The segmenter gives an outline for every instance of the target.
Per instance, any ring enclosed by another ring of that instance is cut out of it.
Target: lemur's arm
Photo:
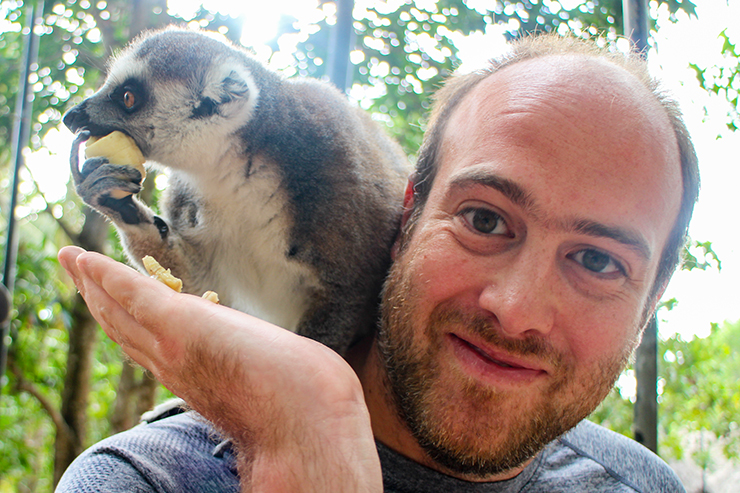
[[[141,259],[146,255],[150,255],[172,271],[176,276],[182,278],[187,292],[193,288],[188,269],[187,253],[189,249],[179,234],[171,229],[164,219],[154,214],[154,211],[135,196],[141,189],[142,176],[139,170],[132,166],[112,164],[104,157],[96,157],[85,160],[81,170],[79,164],[79,149],[81,144],[88,139],[89,133],[82,131],[76,138],[73,144],[70,161],[72,174],[77,192],[84,202],[111,220],[120,234],[124,248],[132,264],[144,271]]]

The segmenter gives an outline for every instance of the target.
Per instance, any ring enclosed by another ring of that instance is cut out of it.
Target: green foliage
[[[709,469],[712,465],[709,451],[716,443],[720,444],[725,457],[729,459],[738,459],[740,454],[740,355],[737,350],[740,346],[740,321],[733,323],[713,324],[710,336],[685,341],[678,334],[659,343],[659,453],[664,458],[683,459],[686,449],[690,450],[691,458],[699,465]],[[632,403],[628,397],[621,395],[617,387],[589,418],[594,421],[627,436],[632,436]]]
[[[711,268],[715,268],[721,272],[721,261],[716,253],[713,249],[711,241],[701,242],[692,239],[683,251],[683,261],[681,267],[684,270],[692,270],[697,269],[705,271]]]
[[[737,350],[740,346],[740,322],[720,324],[713,324],[711,334],[705,338],[695,338],[687,342],[677,335],[663,342],[660,362],[660,373],[664,379],[660,398],[661,426],[665,439],[662,444],[672,456],[682,458],[685,441],[692,433],[711,432],[704,435],[705,441],[719,440],[727,458],[738,458],[740,451],[740,433],[738,429],[740,422],[740,355]]]
[[[589,420],[598,423],[607,428],[629,437],[633,437],[632,424],[634,420],[633,403],[627,397],[622,395],[619,389],[615,387],[606,398],[593,413],[589,416]]]
[[[18,253],[18,273],[14,295],[15,311],[12,323],[11,362],[38,391],[54,406],[59,406],[66,360],[68,313],[65,299],[73,292],[60,275],[53,238],[53,230],[47,231],[50,222],[41,217],[21,225],[24,238]],[[8,474],[0,480],[0,491],[12,484],[20,488],[51,490],[50,482],[53,454],[38,452],[53,450],[54,430],[38,399],[25,392],[10,392],[20,384],[12,372],[8,372],[9,383],[5,386],[0,404],[0,469]],[[29,475],[28,471],[38,471],[37,475]]]
[[[730,38],[726,28],[718,35],[723,43],[721,51],[725,62],[718,66],[705,66],[693,63],[689,65],[696,73],[700,86],[709,92],[725,99],[729,103],[727,114],[728,120],[726,124],[729,130],[736,131],[740,125],[740,109],[739,102],[740,80],[740,48]]]
[[[525,0],[521,2],[495,2],[489,11],[463,0],[440,0],[436,2],[399,1],[364,3],[354,9],[355,46],[351,58],[351,95],[379,121],[384,122],[393,136],[401,143],[407,154],[413,156],[421,143],[430,95],[459,65],[457,40],[474,32],[488,32],[501,25],[510,38],[526,32],[543,31],[580,36],[604,35],[614,41],[621,21],[621,1],[607,0],[585,2],[567,10],[561,1]],[[329,12],[322,21],[305,29],[309,33],[294,54],[296,73],[320,78],[325,75],[329,29],[336,20]]]
[[[24,172],[25,181],[20,190],[17,228],[20,241],[18,252],[9,360],[10,366],[0,400],[0,491],[52,491],[55,427],[52,415],[60,409],[68,347],[68,338],[76,292],[56,260],[57,250],[71,241],[59,227],[61,220],[73,234],[80,231],[83,219],[79,205],[73,195],[57,204],[47,204],[28,174]],[[42,146],[41,138],[50,129],[59,125],[62,113],[93,90],[100,78],[108,49],[126,41],[126,33],[117,39],[108,39],[104,46],[95,19],[103,16],[114,20],[123,18],[130,9],[126,1],[98,2],[104,11],[86,1],[48,2],[42,25],[35,27],[40,36],[38,63],[33,66],[30,78],[34,100],[30,147],[35,150]],[[4,223],[8,219],[10,139],[18,86],[23,38],[27,34],[28,12],[21,2],[0,2],[2,69],[0,73],[0,205]],[[96,441],[110,434],[108,420],[116,394],[116,387],[121,366],[120,348],[106,339],[96,345],[90,398],[88,439]],[[59,166],[69,166],[64,156]]]

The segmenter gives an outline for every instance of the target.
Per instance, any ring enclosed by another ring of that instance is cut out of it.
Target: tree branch
[[[51,419],[58,432],[70,436],[74,436],[74,434],[63,418],[60,412],[44,394],[31,382],[26,379],[12,358],[9,358],[8,367],[16,379],[15,386],[18,391],[25,391],[36,399]]]
[[[31,179],[37,192],[44,202],[45,208],[39,212],[44,212],[50,215],[73,244],[79,246],[80,242],[80,238],[78,234],[74,233],[60,218],[55,217],[53,213],[51,213],[50,204],[41,190],[30,168],[26,166],[26,169],[31,177]]]

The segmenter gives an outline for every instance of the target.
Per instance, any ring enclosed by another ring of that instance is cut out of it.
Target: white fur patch
[[[190,177],[191,184],[200,190],[204,203],[199,216],[199,225],[196,229],[180,233],[209,249],[212,254],[212,262],[202,288],[217,291],[226,305],[251,314],[287,329],[294,331],[309,303],[311,293],[319,287],[317,274],[309,267],[285,257],[289,248],[288,233],[292,225],[285,192],[280,186],[280,176],[274,163],[255,157],[252,166],[253,172],[247,180],[241,172],[244,165],[231,166]]]
[[[147,139],[151,147],[151,154],[149,158],[170,168],[183,170],[189,173],[199,173],[200,168],[212,166],[221,167],[221,153],[234,145],[234,134],[246,125],[253,115],[259,99],[260,92],[249,70],[233,59],[227,58],[219,62],[209,71],[203,93],[197,92],[178,81],[167,84],[158,84],[153,87],[154,94],[157,104],[156,114],[151,122],[156,130],[153,139]],[[219,106],[219,114],[202,119],[191,119],[192,110],[205,96],[217,100],[225,96],[221,89],[224,79],[235,76],[248,88],[243,95]]]

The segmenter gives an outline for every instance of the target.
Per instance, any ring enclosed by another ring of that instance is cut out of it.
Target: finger
[[[79,247],[75,246],[64,246],[59,252],[58,257],[62,266],[66,269],[68,269],[69,264],[74,262],[74,261],[80,254],[85,252],[85,250]]]
[[[82,273],[80,279],[84,287],[83,295],[90,311],[106,333],[113,341],[125,348],[130,347],[139,349],[151,347],[152,334],[138,323],[131,314],[127,311],[102,288]]]
[[[160,339],[187,338],[189,329],[211,325],[218,327],[227,322],[232,325],[231,317],[237,314],[242,316],[246,315],[202,299],[196,296],[180,294],[160,282],[143,275],[128,267],[100,254],[88,252],[78,256],[76,261],[80,274],[96,284],[133,316],[136,321],[154,334]]]
[[[237,311],[206,301],[194,296],[178,294],[162,284],[102,255],[90,252],[81,254],[76,259],[81,278],[85,281],[85,290],[89,292],[88,297],[100,296],[100,304],[106,299],[96,290],[101,290],[133,317],[132,321],[110,307],[110,313],[106,313],[107,323],[118,331],[117,337],[124,344],[142,353],[151,360],[152,364],[176,378],[198,352],[212,355],[222,353],[223,349],[239,345],[240,353],[236,357],[249,359],[248,374],[260,378],[285,356],[285,348],[306,344],[303,338],[266,322]],[[121,340],[122,336],[131,338],[128,342]]]
[[[83,294],[92,314],[100,324],[104,331],[113,341],[122,346],[123,351],[136,362],[156,374],[160,372],[149,354],[141,351],[137,347],[147,348],[152,346],[145,344],[135,344],[135,341],[143,341],[149,335],[145,328],[136,322],[131,315],[127,312],[99,286],[92,282],[85,282],[86,277],[81,272],[75,260],[86,251],[78,247],[63,247],[58,256],[60,263],[75,281]],[[118,327],[125,327],[126,331],[121,331]]]
[[[212,309],[219,306],[194,296],[180,294],[161,283],[103,255],[90,252],[77,255],[76,262],[88,304],[108,326],[109,336],[126,348],[131,348],[140,352],[162,371],[178,372],[182,365],[188,345],[201,345],[204,334],[203,329],[212,322]]]
[[[168,318],[162,314],[173,311],[173,303],[178,304],[176,299],[177,293],[165,285],[142,274],[127,266],[100,254],[88,252],[78,256],[76,261],[80,274],[87,277],[91,282],[96,284],[128,312],[129,312],[138,323],[154,332],[160,332],[163,328],[163,319]]]
[[[85,253],[84,249],[74,246],[68,246],[61,249],[58,254],[58,258],[62,267],[64,268],[73,280],[79,289],[80,285],[77,285],[79,278],[79,270],[76,263],[76,259],[80,254]]]

